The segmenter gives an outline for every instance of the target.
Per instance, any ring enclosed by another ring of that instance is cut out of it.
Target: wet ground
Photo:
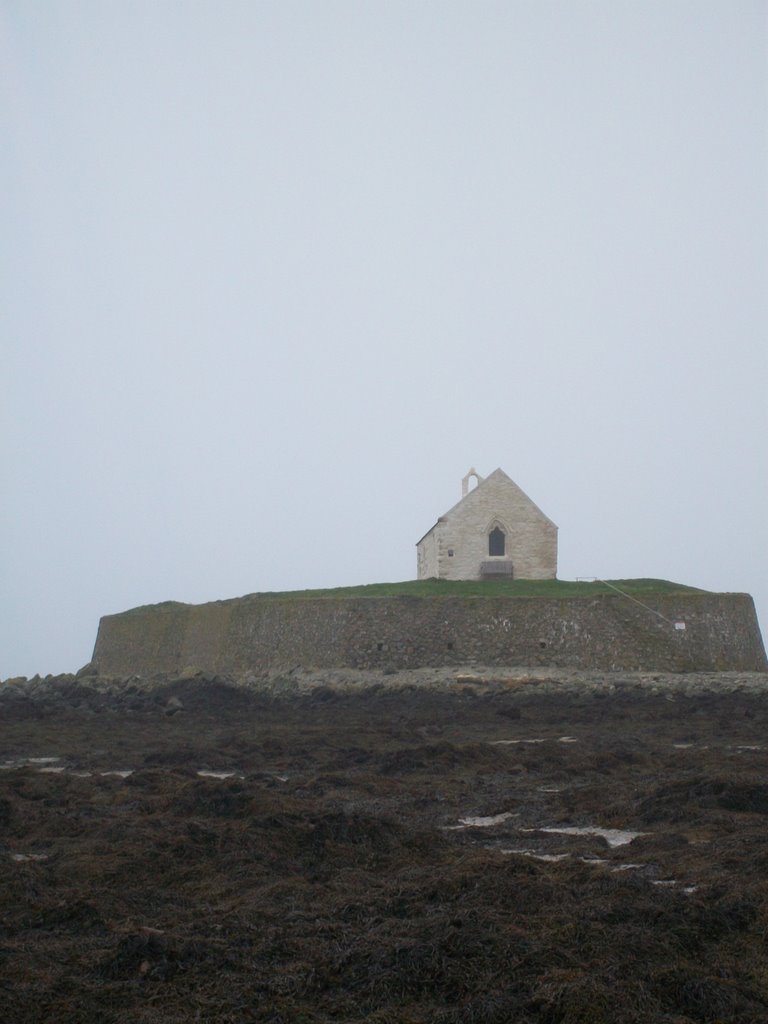
[[[629,686],[609,689],[457,684],[450,691],[376,684],[351,693],[328,686],[283,697],[204,678],[103,690],[69,680],[38,694],[0,701],[0,901],[0,1020],[15,1024],[230,1022],[436,1022],[440,1024],[768,1022],[768,691],[733,688],[719,693],[714,676],[700,692]]]

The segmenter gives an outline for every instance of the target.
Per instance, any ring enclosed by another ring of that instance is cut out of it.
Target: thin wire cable
[[[614,590],[622,596],[632,601],[663,620],[677,629],[676,622],[668,618],[657,610],[650,607],[624,591],[607,581],[596,577],[577,577],[577,580],[587,581],[588,580],[599,582]]]

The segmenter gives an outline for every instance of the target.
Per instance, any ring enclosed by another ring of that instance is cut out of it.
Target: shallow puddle
[[[504,812],[497,815],[490,816],[470,817],[462,818],[458,819],[459,824],[451,826],[445,826],[445,830],[458,830],[466,828],[480,828],[493,827],[502,823],[515,816],[514,812]]]
[[[61,757],[55,756],[48,756],[44,757],[28,757],[8,759],[0,763],[0,770],[12,770],[27,767],[37,767],[43,770],[41,766],[52,765],[61,760]]]
[[[627,844],[636,838],[647,833],[615,829],[608,829],[596,827],[576,827],[565,826],[561,827],[542,827],[521,829],[522,832],[530,833],[535,832],[579,836],[595,835],[604,838],[610,847],[616,847]]]
[[[588,866],[600,867],[607,866],[612,872],[619,872],[643,869],[646,865],[639,863],[612,864],[612,862],[605,858],[581,856],[577,859]],[[573,857],[568,853],[553,854],[540,852],[526,848],[504,848],[499,851],[505,854],[516,854],[530,857],[545,862],[557,862]],[[655,883],[656,884],[671,885],[677,884],[676,882]],[[696,887],[691,887],[692,892]]]
[[[692,885],[683,886],[677,879],[658,879],[651,881],[651,884],[658,887],[674,889],[685,895],[690,895],[694,893],[698,890],[698,886]]]
[[[533,850],[526,849],[506,848],[500,851],[504,854],[514,854],[528,857],[546,862],[557,862],[568,858],[571,855],[567,853],[557,854],[552,854],[540,853]]]

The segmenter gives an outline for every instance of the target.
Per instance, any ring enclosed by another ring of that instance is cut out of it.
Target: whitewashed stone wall
[[[435,577],[456,580],[481,579],[481,563],[492,561],[511,561],[515,578],[540,579],[554,579],[557,572],[557,527],[500,468],[483,480],[442,517],[417,545],[417,578]],[[496,525],[505,533],[505,554],[499,558],[489,557],[488,534]]]
[[[438,545],[436,532],[434,530],[429,532],[417,546],[417,578],[422,579],[434,578],[438,576]]]

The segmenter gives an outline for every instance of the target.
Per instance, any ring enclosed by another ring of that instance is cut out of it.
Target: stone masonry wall
[[[752,601],[748,595],[682,593],[654,596],[652,606],[669,619],[687,623],[684,632],[616,594],[584,598],[427,597],[297,599],[256,596],[196,606],[168,603],[101,618],[93,659],[101,675],[176,673],[189,666],[233,676],[298,667],[403,668],[478,664],[484,666],[523,665],[608,670],[707,671],[765,671],[768,666]]]
[[[452,580],[479,579],[481,562],[494,560],[488,554],[488,533],[495,523],[504,531],[506,548],[503,559],[513,562],[515,577],[529,579],[554,579],[557,572],[557,528],[512,480],[500,471],[495,471],[444,515],[419,543],[417,562],[418,578],[437,577]]]
[[[438,523],[417,545],[417,579],[437,578],[439,573],[438,566],[438,549],[437,536],[442,524]]]

